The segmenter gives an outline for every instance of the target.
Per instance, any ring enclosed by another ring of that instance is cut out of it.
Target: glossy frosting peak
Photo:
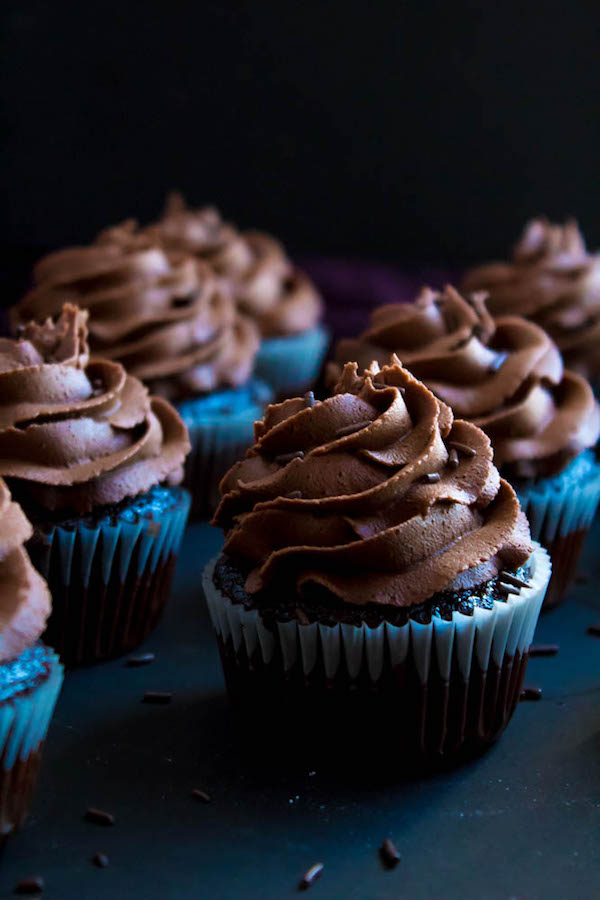
[[[101,232],[93,245],[62,250],[43,258],[34,269],[35,286],[12,312],[15,323],[33,320],[41,321],[60,312],[63,302],[70,301],[90,310],[90,344],[94,353],[121,362],[129,372],[147,383],[152,391],[172,399],[225,386],[237,386],[248,380],[259,344],[258,329],[248,318],[237,314],[233,301],[220,287],[214,274],[206,264],[180,253],[168,253],[137,228],[133,220]]]
[[[511,486],[501,480],[493,464],[490,443],[483,431],[468,423],[454,420],[450,409],[396,362],[380,370],[376,363],[360,377],[355,363],[346,365],[332,397],[313,405],[299,398],[268,407],[263,421],[256,424],[256,443],[225,477],[221,486],[223,497],[214,520],[226,530],[225,553],[245,561],[250,569],[245,588],[252,594],[273,584],[302,593],[319,588],[345,602],[361,605],[371,603],[408,606],[423,602],[442,589],[473,587],[495,576],[504,567],[518,568],[532,552],[528,527]]]
[[[209,263],[234,297],[240,311],[252,317],[257,323],[264,337],[302,332],[314,326],[321,317],[322,302],[314,286],[306,275],[292,264],[281,245],[271,236],[255,231],[240,232],[232,225],[223,221],[215,209],[207,207],[196,210],[188,209],[181,195],[171,194],[161,220],[146,229],[146,233],[169,251],[184,252]]]
[[[468,291],[484,289],[489,292],[488,306],[494,315],[516,314],[532,319],[547,331],[559,346],[567,366],[590,379],[600,377],[600,254],[590,254],[586,249],[585,242],[576,222],[570,220],[564,225],[554,225],[541,217],[528,223],[520,240],[514,249],[512,261],[487,264],[476,268],[467,273],[463,280],[463,288]]]
[[[414,303],[385,306],[374,311],[370,326],[359,338],[340,341],[335,351],[336,363],[330,364],[329,379],[333,381],[346,361],[355,359],[362,368],[374,360],[384,365],[395,352],[404,365],[459,416],[483,428],[491,439],[497,464],[502,470],[518,476],[548,475],[558,471],[583,450],[594,445],[600,433],[600,413],[588,383],[577,374],[564,370],[560,353],[548,334],[534,323],[521,318],[507,316],[493,320],[486,309],[485,294],[479,293],[463,297],[450,286],[440,293],[425,288]]]
[[[88,313],[66,303],[57,321],[48,320],[43,324],[30,323],[22,328],[19,340],[0,339],[0,475],[14,480],[15,485],[49,509],[69,508],[81,513],[134,496],[165,480],[175,483],[182,479],[182,463],[189,448],[187,432],[179,416],[167,401],[157,397],[149,397],[147,389],[118,363],[102,359],[89,360],[86,323]]]
[[[33,567],[23,545],[31,537],[32,528],[18,504],[13,502],[5,482],[0,478],[0,664],[16,658],[26,649],[33,646],[43,632],[51,609],[51,599],[47,585]]]

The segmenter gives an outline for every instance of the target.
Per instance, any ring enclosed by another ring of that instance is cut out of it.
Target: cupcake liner
[[[312,387],[320,373],[330,341],[330,335],[326,328],[321,325],[300,334],[274,337],[262,340],[255,362],[255,372],[272,387],[277,397],[296,396]]]
[[[450,622],[434,616],[428,625],[410,620],[401,627],[384,622],[375,628],[363,625],[300,624],[297,620],[278,622],[274,630],[267,629],[258,612],[230,602],[213,584],[214,559],[202,575],[204,592],[221,651],[228,688],[234,702],[257,714],[274,702],[283,722],[283,710],[304,709],[314,723],[320,711],[325,728],[335,721],[336,730],[366,726],[355,718],[360,715],[391,731],[403,751],[423,757],[451,758],[455,754],[482,749],[498,737],[510,718],[518,700],[528,652],[551,573],[551,564],[547,552],[536,544],[528,587],[487,609],[476,607],[471,617],[455,611]]]
[[[242,388],[219,391],[209,395],[186,400],[178,406],[178,410],[189,431],[191,450],[186,460],[184,483],[192,495],[191,513],[193,517],[210,517],[219,503],[219,483],[231,466],[245,455],[246,450],[254,443],[254,422],[262,417],[265,408],[273,399],[273,394],[269,386],[259,379],[253,378]]]
[[[28,812],[36,782],[43,745],[57,698],[63,681],[63,669],[56,654],[49,652],[50,672],[45,681],[24,693],[0,704],[0,843],[4,840],[10,832],[21,826]]]
[[[596,462],[594,451],[586,451],[570,463],[564,471],[553,477],[515,487],[521,505],[529,520],[532,538],[538,541],[549,550],[553,564],[552,579],[545,598],[544,609],[553,608],[561,602],[575,574],[580,553],[586,536],[593,521],[600,498],[600,464]]]
[[[121,655],[137,647],[156,625],[166,603],[189,510],[190,500],[188,493],[180,488],[157,488],[134,500],[123,509],[96,522],[85,520],[53,525],[42,533],[36,528],[28,547],[32,561],[48,583],[53,597],[53,606],[44,640],[58,651],[65,665],[73,666]],[[152,506],[158,493],[171,499],[171,506]]]

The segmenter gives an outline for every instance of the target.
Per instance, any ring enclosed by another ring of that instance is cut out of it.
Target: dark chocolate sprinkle
[[[352,434],[371,424],[371,420],[363,420],[358,422],[349,424],[338,429],[335,433],[335,437],[338,438]]]
[[[285,495],[284,496],[285,499],[301,499],[303,495],[301,490],[294,490]]]
[[[99,852],[94,855],[92,859],[93,864],[99,868],[106,868],[109,864],[109,860],[106,854]]]
[[[391,868],[395,867],[401,859],[399,851],[391,839],[387,838],[383,842],[380,848],[380,855],[386,867]]]
[[[510,584],[505,584],[500,581],[498,588],[501,593],[506,596],[511,595],[519,595],[521,591],[517,587]]]
[[[286,464],[291,461],[295,459],[302,459],[304,456],[304,451],[300,450],[284,454],[281,454],[275,457],[275,462],[282,465]]]
[[[542,689],[538,687],[530,686],[525,686],[522,690],[520,696],[520,700],[525,701],[539,701],[542,697]]]
[[[154,661],[155,657],[154,653],[146,653],[128,658],[124,664],[127,667],[138,667],[146,665],[151,663]]]
[[[17,883],[14,890],[15,894],[21,895],[26,894],[32,895],[35,894],[39,894],[43,892],[45,885],[44,879],[40,876],[35,876],[23,880]]]
[[[436,483],[440,481],[440,474],[436,472],[432,473],[429,473],[422,477],[422,482],[431,484]]]
[[[115,819],[114,815],[106,811],[95,808],[89,808],[86,810],[85,817],[86,821],[96,824],[106,826],[111,826],[115,824]]]
[[[319,862],[311,866],[304,874],[299,884],[299,889],[304,890],[310,887],[320,876],[324,868],[324,864]]]
[[[200,789],[194,788],[191,793],[193,798],[201,802],[206,804],[210,803],[212,799],[210,795],[204,791]]]
[[[313,391],[309,391],[304,394],[304,399],[307,407],[310,408],[314,407],[315,403],[315,399]]]
[[[456,449],[452,448],[449,453],[448,460],[448,466],[452,468],[457,468],[459,464],[459,460],[458,455]]]
[[[172,692],[152,691],[146,691],[141,702],[155,704],[166,704],[171,702],[172,696]]]
[[[499,370],[508,358],[508,353],[504,351],[496,353],[496,356],[489,366],[489,372],[493,374],[499,371]]]
[[[558,654],[559,650],[559,644],[538,644],[536,645],[531,645],[529,649],[529,657],[539,657],[554,656]]]
[[[519,578],[513,574],[504,570],[500,572],[500,580],[507,583],[521,588],[526,588],[530,585],[525,581]]]
[[[463,443],[456,441],[450,441],[447,446],[451,448],[456,450],[458,454],[462,454],[471,458],[477,456],[477,451],[473,448]]]
[[[596,637],[600,637],[600,623],[595,623],[597,624],[592,624],[587,627],[587,632],[588,634]]]

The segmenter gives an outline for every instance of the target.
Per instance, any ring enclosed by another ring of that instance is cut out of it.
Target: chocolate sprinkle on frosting
[[[458,441],[453,440],[448,442],[448,447],[454,450],[458,453],[471,458],[476,456],[477,452],[475,448]]]
[[[439,473],[433,472],[434,473],[429,473],[424,476],[423,477],[422,481],[425,483],[431,484],[439,482],[441,477]]]

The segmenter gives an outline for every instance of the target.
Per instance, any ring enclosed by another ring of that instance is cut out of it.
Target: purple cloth
[[[388,264],[372,262],[317,257],[300,260],[300,264],[311,276],[324,296],[326,304],[325,320],[336,338],[355,335],[366,327],[370,312],[374,307],[384,304],[412,301],[424,285],[439,289],[451,279],[451,274],[445,270],[429,269],[407,271]]]

